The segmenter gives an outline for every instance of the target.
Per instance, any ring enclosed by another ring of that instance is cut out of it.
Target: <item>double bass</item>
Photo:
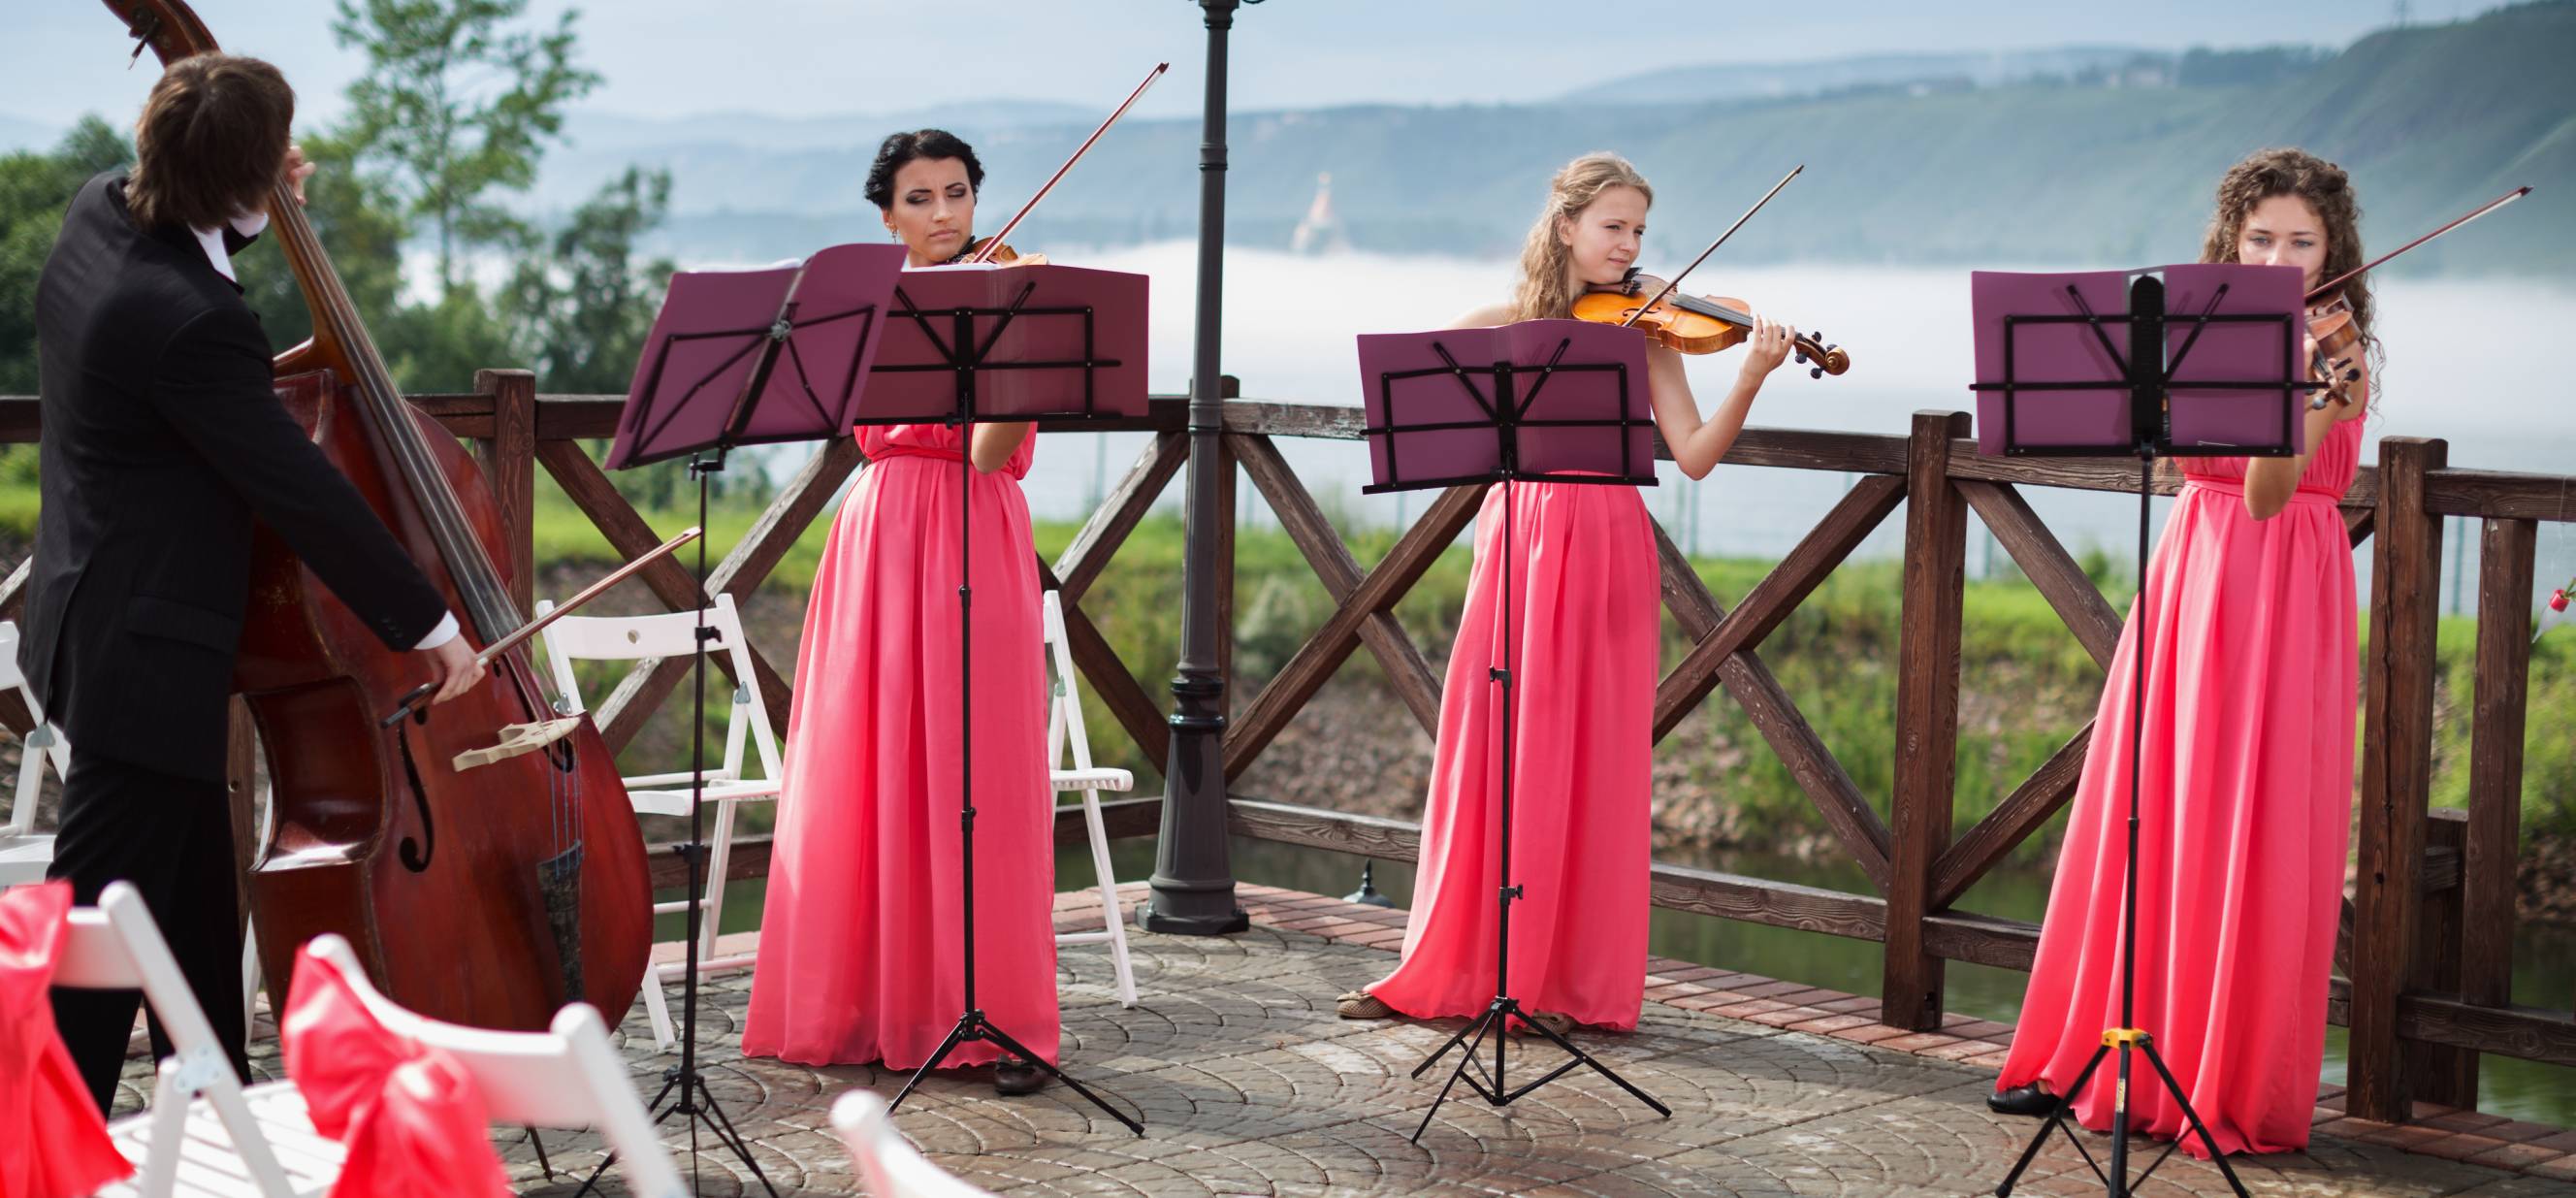
[[[428,674],[416,655],[389,650],[266,529],[255,533],[250,595],[234,680],[258,730],[271,785],[272,833],[247,882],[267,974],[281,1001],[299,945],[325,931],[347,937],[382,991],[430,1018],[504,1030],[543,1030],[565,1002],[589,1002],[614,1024],[638,995],[650,948],[651,899],[641,836],[607,745],[587,716],[564,716],[524,644],[494,656],[482,684],[442,705],[380,724]],[[278,397],[442,591],[473,643],[497,646],[527,623],[496,560],[504,523],[492,489],[457,440],[405,401],[290,188],[282,179],[270,192],[271,225],[312,314],[313,339],[280,355],[274,365]],[[136,41],[166,65],[219,47],[183,0],[105,0]]]

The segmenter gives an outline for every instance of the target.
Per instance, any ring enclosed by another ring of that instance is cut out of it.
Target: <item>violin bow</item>
[[[1721,246],[1756,213],[1803,171],[1804,167],[1800,164],[1789,172],[1768,192],[1722,233],[1687,266],[1667,281],[1664,288],[1635,310],[1619,327],[1629,327],[1647,311],[1677,289],[1682,279],[1694,270]]]
[[[998,232],[985,241],[984,245],[965,261],[971,264],[987,262],[1003,244],[1003,240],[1034,208],[1080,159],[1137,101],[1168,69],[1169,63],[1163,62],[1156,65],[1123,103],[1119,105],[1053,175]]]
[[[2328,295],[2352,279],[2410,250],[2433,240],[2528,194],[2533,189],[2526,184],[2370,262],[2315,288],[2307,294],[2304,301],[2312,303],[2323,296]]]

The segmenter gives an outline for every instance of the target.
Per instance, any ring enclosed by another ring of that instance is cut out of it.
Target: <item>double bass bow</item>
[[[587,715],[565,715],[524,643],[492,657],[483,682],[435,709],[382,728],[376,720],[424,678],[423,664],[385,646],[264,528],[254,534],[251,588],[233,682],[255,721],[270,776],[272,832],[249,879],[250,902],[272,987],[287,986],[298,947],[324,931],[344,935],[387,996],[431,1018],[503,1030],[543,1030],[565,1002],[588,1001],[614,1024],[635,1000],[647,965],[652,915],[641,836],[608,747]],[[279,399],[438,586],[474,644],[499,645],[527,623],[494,556],[506,540],[495,494],[457,440],[405,401],[290,187],[282,178],[269,195],[270,222],[312,315],[313,338],[277,358]],[[219,48],[184,0],[106,0],[134,38],[165,65]]]

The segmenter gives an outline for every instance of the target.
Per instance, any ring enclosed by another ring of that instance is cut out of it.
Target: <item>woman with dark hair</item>
[[[2017,1033],[1991,1105],[2003,1113],[2047,1114],[2120,1014],[2122,922],[2133,692],[2139,637],[2152,637],[2142,722],[2135,1025],[2150,1032],[2193,1108],[2224,1153],[2293,1151],[2307,1145],[2317,1092],[2352,801],[2357,690],[2357,600],[2348,533],[2337,506],[2356,474],[2372,379],[2360,355],[2328,365],[2332,378],[2360,372],[2339,401],[2305,413],[2304,453],[2296,458],[2181,458],[2184,481],[2106,679]],[[2222,177],[2201,261],[2298,266],[2310,288],[2363,262],[2358,203],[2342,169],[2298,150],[2263,150]],[[2131,1087],[2132,1127],[2206,1154],[2161,1086]],[[2116,1089],[2098,1073],[2074,1106],[2084,1126],[2109,1129]],[[2366,280],[2343,287],[2365,346],[2375,346]]]
[[[862,426],[855,433],[871,464],[835,519],[817,567],[797,667],[772,863],[742,1051],[812,1065],[882,1062],[891,1070],[914,1070],[930,1057],[964,1008],[960,904],[959,523],[964,517],[957,474],[971,460],[974,732],[977,871],[975,901],[977,1001],[995,1023],[1052,1063],[1059,1047],[1053,900],[1053,808],[1045,759],[1045,689],[1038,582],[1028,509],[1019,485],[1032,461],[1031,424],[977,424],[971,446],[949,425]],[[870,170],[866,190],[916,268],[941,266],[969,254],[982,167],[964,141],[940,130],[890,135]],[[1044,1074],[981,1040],[961,1045],[943,1064],[995,1066],[995,1086],[1007,1095],[1037,1090]]]

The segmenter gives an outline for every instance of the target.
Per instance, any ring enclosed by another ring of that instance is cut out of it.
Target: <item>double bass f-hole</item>
[[[412,874],[426,873],[436,848],[436,820],[428,803],[426,792],[411,749],[408,724],[427,724],[426,709],[413,713],[412,718],[397,728],[397,741],[406,784],[420,827],[420,838],[404,835],[398,847],[398,860]]]

